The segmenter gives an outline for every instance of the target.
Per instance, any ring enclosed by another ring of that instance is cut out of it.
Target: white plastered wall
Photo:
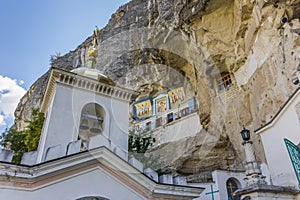
[[[63,199],[74,200],[82,197],[93,196],[97,196],[106,198],[110,200],[119,200],[123,199],[138,200],[147,199],[119,180],[112,176],[108,173],[100,168],[96,169],[92,169],[85,171],[79,173],[44,185],[26,189],[22,188],[17,189],[15,188],[2,188],[0,194],[0,199],[4,199],[17,200],[21,199],[24,200],[38,200],[42,199],[44,200]]]

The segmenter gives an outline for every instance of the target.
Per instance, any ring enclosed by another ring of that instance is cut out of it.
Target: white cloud
[[[19,84],[23,82],[7,77],[4,77],[0,75],[0,126],[2,126],[6,125],[6,121],[13,118],[14,116],[14,112],[18,104],[20,99],[25,93],[26,92],[24,88],[22,88]]]
[[[0,126],[5,126],[6,124],[6,122],[4,120],[4,116],[2,115],[0,115]]]

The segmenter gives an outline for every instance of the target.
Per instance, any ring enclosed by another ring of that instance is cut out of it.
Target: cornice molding
[[[51,68],[50,77],[48,82],[46,91],[43,99],[41,108],[41,112],[45,113],[47,110],[53,98],[53,97],[57,83],[67,86],[80,89],[94,93],[98,95],[103,95],[108,96],[112,98],[124,101],[129,102],[138,95],[138,92],[128,89],[117,86],[113,86],[105,83],[100,82],[94,79],[90,78],[71,72],[57,68]]]
[[[20,165],[16,165],[8,163],[0,163],[0,188],[12,188],[18,190],[34,191],[52,184],[71,178],[76,175],[99,169],[104,170],[107,174],[116,178],[124,184],[145,196],[152,197],[182,199],[192,199],[198,197],[204,188],[177,185],[161,184],[154,181],[122,159],[105,147],[100,147],[91,150],[60,158],[32,166]]]

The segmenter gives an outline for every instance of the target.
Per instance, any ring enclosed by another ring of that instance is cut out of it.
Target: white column
[[[252,142],[246,141],[248,142],[244,142],[245,153],[246,155],[246,160],[247,162],[251,162],[256,160],[255,157],[254,151],[253,148]]]
[[[245,177],[246,184],[247,186],[259,184],[266,184],[265,179],[264,181],[265,177],[262,175],[261,171],[260,166],[257,162],[255,158],[255,155],[252,143],[252,141],[246,141],[242,143],[245,149],[246,159],[245,165],[246,171],[246,179]]]

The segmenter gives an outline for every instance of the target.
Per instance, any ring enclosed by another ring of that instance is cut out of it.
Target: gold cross
[[[233,188],[235,188],[230,181],[227,187],[228,188],[230,189],[230,193],[232,200],[233,198]]]

